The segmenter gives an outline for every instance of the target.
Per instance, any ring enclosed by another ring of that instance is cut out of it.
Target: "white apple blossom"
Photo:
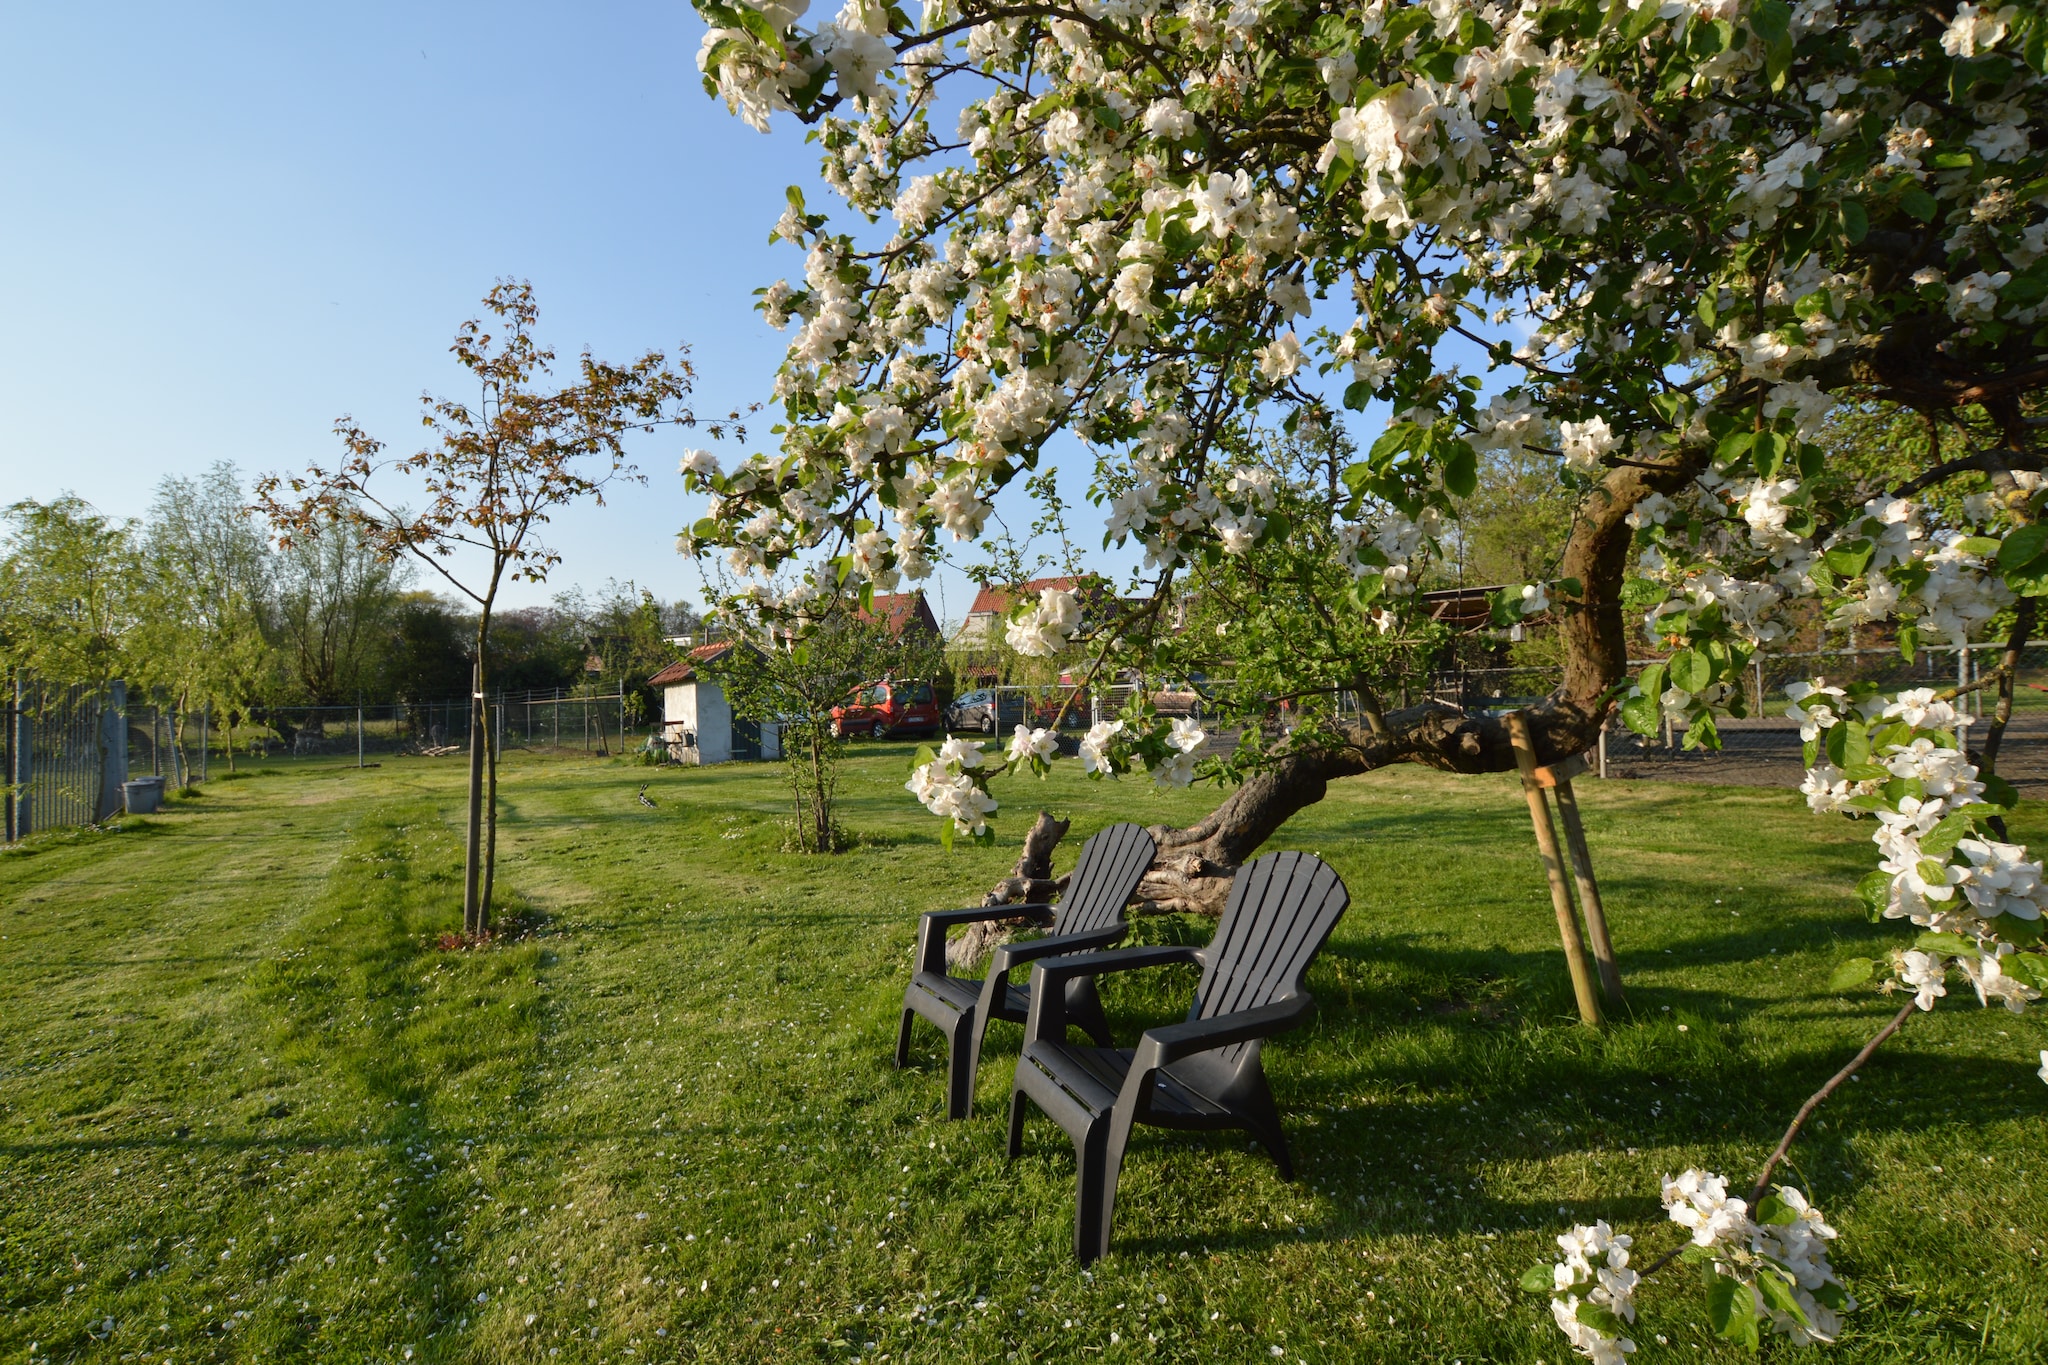
[[[1565,458],[1573,467],[1589,473],[1598,469],[1602,458],[1616,447],[1618,440],[1603,418],[1595,416],[1580,422],[1567,421],[1560,424]]]
[[[1057,756],[1057,735],[1051,728],[1034,728],[1020,723],[1015,729],[1007,751],[1008,761],[1018,765],[1028,765],[1034,760],[1047,764]]]

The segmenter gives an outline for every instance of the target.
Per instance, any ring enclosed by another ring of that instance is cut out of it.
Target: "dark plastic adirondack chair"
[[[1124,908],[1154,856],[1154,842],[1142,827],[1128,822],[1107,827],[1086,841],[1058,908],[1043,904],[1007,905],[925,913],[920,920],[914,974],[906,990],[896,1049],[896,1067],[906,1067],[913,1019],[922,1016],[946,1034],[949,1046],[948,1118],[962,1119],[970,1113],[980,1051],[990,1019],[1024,1023],[1032,999],[1030,986],[1009,983],[1011,970],[1042,958],[1112,945],[1126,933]],[[984,979],[955,978],[946,972],[946,932],[954,926],[1021,915],[1033,917],[1049,936],[996,947]],[[1077,979],[1065,986],[1063,1018],[1072,1020],[1107,1047],[1113,1041],[1091,980]]]
[[[1257,1137],[1287,1180],[1294,1178],[1280,1119],[1260,1061],[1261,1040],[1302,1023],[1314,1002],[1301,986],[1304,973],[1348,905],[1348,892],[1334,870],[1312,855],[1286,851],[1259,858],[1239,871],[1214,937],[1208,947],[1160,946],[1077,954],[1034,966],[1025,1046],[1017,1066],[1009,1118],[1008,1154],[1020,1155],[1028,1099],[1061,1125],[1076,1147],[1078,1169],[1075,1251],[1084,1266],[1108,1251],[1119,1170],[1131,1129],[1137,1123],[1184,1129],[1242,1128]],[[1135,1050],[1070,1045],[1062,1007],[1075,983],[1111,972],[1190,961],[1204,968],[1186,1023],[1147,1030]]]

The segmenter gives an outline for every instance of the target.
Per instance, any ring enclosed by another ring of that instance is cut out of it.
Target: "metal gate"
[[[108,695],[84,686],[54,686],[19,677],[12,687],[5,736],[6,835],[11,841],[39,829],[92,824],[116,814],[121,809],[127,745],[123,684],[116,682]]]

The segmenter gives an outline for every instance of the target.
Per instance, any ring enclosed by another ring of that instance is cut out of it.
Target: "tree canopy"
[[[2040,395],[2048,381],[2048,164],[2033,140],[2048,123],[2048,26],[2038,6],[1828,0],[1581,0],[1513,5],[1292,0],[934,0],[919,16],[870,0],[807,24],[805,3],[693,1],[711,26],[698,57],[707,88],[763,132],[782,111],[814,126],[825,175],[855,221],[814,211],[794,189],[775,234],[806,251],[802,278],[763,291],[767,320],[795,331],[776,380],[782,445],[728,470],[697,456],[683,475],[712,502],[684,545],[756,574],[755,602],[797,613],[924,575],[943,541],[979,538],[995,495],[1069,432],[1092,447],[1106,540],[1143,547],[1147,601],[1084,637],[1099,663],[1147,666],[1184,577],[1258,573],[1261,558],[1309,553],[1326,565],[1260,605],[1296,647],[1265,649],[1267,689],[1356,688],[1365,721],[1304,728],[1264,750],[1214,816],[1164,838],[1143,895],[1193,906],[1328,780],[1403,761],[1469,772],[1512,765],[1504,721],[1435,703],[1389,712],[1376,696],[1413,658],[1379,643],[1427,640],[1417,589],[1455,541],[1488,460],[1542,473],[1570,505],[1569,529],[1546,581],[1504,585],[1491,626],[1549,613],[1563,649],[1560,685],[1528,718],[1544,760],[1583,750],[1616,707],[1639,729],[1670,718],[1694,745],[1713,745],[1747,660],[1807,618],[1896,626],[1902,644],[1968,642],[2009,621],[1999,709],[1981,750],[1965,750],[1950,698],[1808,683],[1795,690],[1814,809],[1875,815],[1882,863],[1865,885],[1874,909],[1926,931],[1878,976],[1928,1007],[1953,971],[1985,998],[2022,1006],[2048,984],[2038,940],[2042,866],[2004,838],[1994,757],[2037,595],[2048,590]],[[1829,1339],[1843,1299],[1825,1260],[1826,1227],[1793,1192],[1731,1199],[1720,1178],[1691,1171],[1665,1197],[1710,1258],[1724,1334]],[[1560,1326],[1593,1359],[1619,1360],[1635,1274],[1604,1226],[1577,1230],[1553,1285]],[[1844,408],[1925,425],[1924,458],[1830,478],[1823,439]],[[1349,409],[1377,424],[1319,504],[1259,431],[1315,436]],[[1162,719],[1141,714],[1082,753],[1164,772],[1181,764]],[[928,793],[984,787],[993,765],[965,752],[920,773]],[[1060,603],[1031,604],[1027,632],[1051,645],[1074,638]],[[1331,634],[1332,580],[1377,629]],[[1668,658],[1629,679],[1632,619]],[[1337,661],[1306,643],[1342,639]]]

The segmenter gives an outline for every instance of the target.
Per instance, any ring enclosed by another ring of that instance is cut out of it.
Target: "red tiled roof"
[[[981,586],[970,607],[967,615],[1004,615],[1016,599],[1035,597],[1045,589],[1054,588],[1076,593],[1082,586],[1081,580],[1069,576],[1034,579],[1012,587]]]
[[[913,625],[920,626],[934,635],[938,634],[938,624],[922,591],[907,593],[874,595],[871,609],[857,613],[862,620],[879,622],[885,625],[892,636],[900,636]]]
[[[667,666],[648,679],[647,685],[656,687],[682,684],[693,680],[696,666],[716,660],[734,648],[736,642],[728,640],[710,643],[692,648],[685,657]]]

